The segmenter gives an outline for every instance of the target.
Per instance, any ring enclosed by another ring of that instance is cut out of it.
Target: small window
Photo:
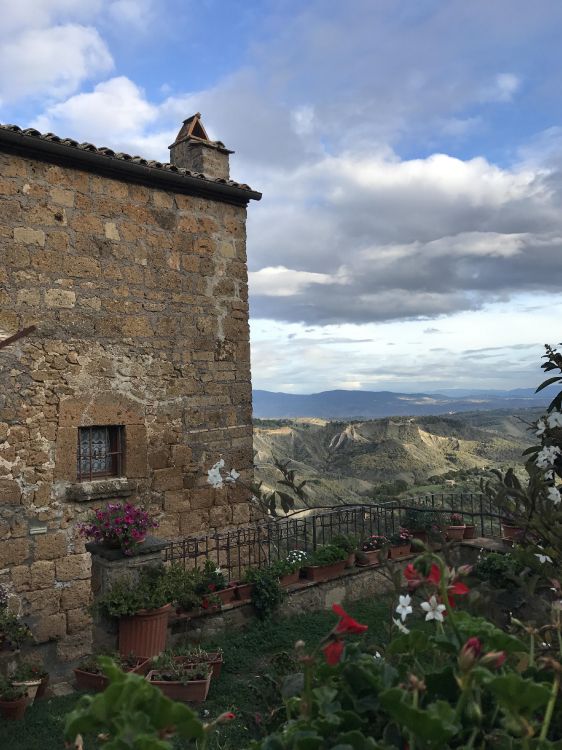
[[[123,426],[93,426],[91,427],[79,427],[78,432],[78,452],[77,467],[78,481],[86,481],[108,477],[123,476],[123,458],[124,430]]]

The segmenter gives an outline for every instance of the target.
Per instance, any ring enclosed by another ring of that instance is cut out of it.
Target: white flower
[[[380,653],[381,652],[376,651],[374,655],[374,658],[377,659],[381,659],[382,657]]]
[[[231,483],[235,483],[238,478],[240,477],[240,473],[235,470],[236,469],[232,469],[227,477],[225,477],[225,482]]]
[[[543,435],[546,429],[546,424],[544,420],[545,419],[539,419],[536,424],[535,436],[539,437]]]
[[[434,620],[438,622],[443,622],[444,618],[443,613],[446,609],[445,605],[438,603],[435,595],[432,595],[428,601],[421,604],[421,608],[426,612],[425,620],[427,621]]]
[[[548,415],[547,419],[548,427],[551,428],[562,427],[562,412],[554,411]]]
[[[393,622],[400,632],[407,634],[410,632],[408,628],[398,619],[393,618]]]
[[[395,611],[400,615],[402,622],[405,622],[407,616],[413,612],[411,604],[411,597],[408,595],[403,596],[401,594],[399,597],[399,603]]]
[[[543,564],[547,562],[552,563],[552,560],[550,556],[538,553],[535,553],[535,555],[541,564]]]
[[[556,505],[560,504],[561,500],[562,500],[559,489],[556,487],[549,487],[547,490],[547,499]]]
[[[536,460],[536,464],[539,468],[548,469],[553,465],[557,458],[560,454],[560,449],[556,446],[545,446],[538,454]]]

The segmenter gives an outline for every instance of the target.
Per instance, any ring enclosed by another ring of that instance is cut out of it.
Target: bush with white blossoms
[[[498,481],[481,485],[484,491],[493,501],[510,523],[521,527],[524,533],[523,540],[526,544],[536,546],[535,556],[540,562],[554,565],[556,574],[562,567],[562,449],[562,390],[560,390],[550,403],[545,414],[529,426],[530,431],[539,441],[524,452],[527,480],[523,483],[512,468],[504,475],[495,471]],[[554,348],[546,346],[545,362],[541,366],[546,373],[559,373],[552,375],[537,388],[537,393],[552,385],[562,385],[562,355]]]

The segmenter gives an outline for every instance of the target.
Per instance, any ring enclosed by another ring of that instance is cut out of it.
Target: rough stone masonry
[[[171,538],[249,521],[250,509],[240,489],[215,490],[206,483],[206,470],[221,456],[248,481],[252,465],[251,391],[245,220],[248,201],[262,196],[228,177],[228,151],[222,143],[209,140],[198,115],[186,120],[171,150],[171,164],[163,164],[12,126],[0,126],[0,341],[31,324],[37,329],[0,351],[0,582],[11,591],[10,606],[25,616],[38,643],[48,643],[49,660],[68,661],[90,651],[90,558],[74,524],[106,500],[127,498],[145,503],[160,519],[159,535]]]

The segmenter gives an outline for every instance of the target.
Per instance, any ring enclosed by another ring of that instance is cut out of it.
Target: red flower
[[[408,583],[409,588],[412,589],[419,587],[423,582],[423,577],[420,571],[415,567],[413,563],[409,563],[404,570],[404,575]],[[441,569],[435,562],[431,566],[430,571],[425,580],[430,583],[435,585],[439,585],[441,578]]]
[[[441,570],[439,566],[434,562],[431,566],[430,572],[427,577],[427,580],[431,583],[438,585],[441,579]]]
[[[216,585],[212,583],[211,582],[208,586],[209,590],[212,592],[214,592],[216,589]]]
[[[222,714],[217,718],[217,723],[223,723],[235,719],[235,714],[232,712],[226,712]]]
[[[209,606],[209,602],[206,598],[204,599],[203,599],[201,603],[201,607],[206,610]]]
[[[455,601],[453,597],[455,595],[459,596],[467,594],[470,590],[467,585],[459,581],[452,583],[448,588],[448,600],[451,607],[455,607]]]
[[[334,604],[332,608],[333,612],[341,618],[334,630],[334,632],[339,634],[344,633],[360,634],[368,630],[368,626],[361,624],[347,614],[340,604]]]
[[[337,640],[331,641],[322,648],[328,665],[333,666],[339,663],[344,649],[344,645],[343,641]]]

